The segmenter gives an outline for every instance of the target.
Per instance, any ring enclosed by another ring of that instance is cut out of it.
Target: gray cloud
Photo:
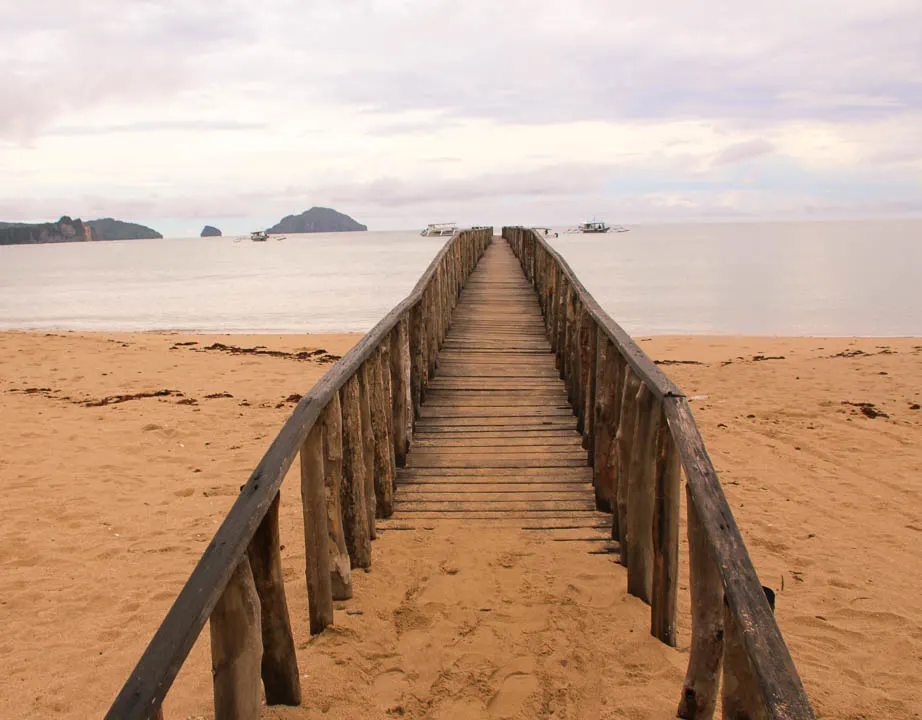
[[[68,2],[61,0],[36,0],[28,6],[9,4],[0,11],[0,137],[33,137],[67,109],[127,103],[150,103],[186,92],[223,92],[244,87],[256,97],[284,97],[298,103],[320,98],[354,106],[357,112],[442,111],[441,125],[453,117],[484,117],[507,122],[545,123],[595,119],[731,118],[766,121],[795,118],[862,119],[922,109],[922,7],[918,0],[892,0],[883,4],[854,0],[831,4],[778,0],[770,6],[728,5],[718,0],[704,0],[691,6],[679,0],[665,0],[646,9],[607,0],[556,0],[498,3],[485,0],[390,3],[367,0],[353,4],[297,3],[290,0],[188,4],[176,0]],[[379,135],[412,132],[425,128],[388,122],[377,129]]]

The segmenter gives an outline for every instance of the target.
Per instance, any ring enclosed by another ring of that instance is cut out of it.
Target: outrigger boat
[[[607,233],[612,229],[601,221],[585,222],[579,226],[578,230],[583,233]]]
[[[255,242],[264,242],[268,240],[269,236],[267,232],[263,231],[255,231],[250,234],[250,239]]]
[[[426,237],[431,236],[449,236],[454,234],[457,229],[456,223],[437,223],[433,224],[429,224],[419,235]]]
[[[608,226],[602,221],[584,222],[575,228],[571,228],[566,232],[573,233],[600,234],[612,231],[622,233],[630,230],[622,226],[616,226],[612,227]]]

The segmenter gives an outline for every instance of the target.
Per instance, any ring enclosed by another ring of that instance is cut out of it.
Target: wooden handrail
[[[809,720],[815,716],[737,526],[684,394],[650,359],[594,299],[559,253],[535,230],[511,226],[502,231],[537,292],[561,373],[566,381],[586,446],[591,452],[598,506],[613,513],[612,536],[621,544],[621,562],[628,567],[628,590],[651,605],[651,633],[668,644],[675,645],[679,487],[676,463],[671,460],[677,452],[687,483],[693,624],[692,650],[678,714],[682,718],[707,718],[713,716],[722,659],[724,663],[724,717],[731,707],[735,717]]]
[[[250,544],[276,500],[283,479],[313,429],[347,382],[361,372],[367,363],[379,361],[379,348],[401,334],[405,342],[412,333],[419,345],[409,351],[424,358],[423,378],[415,378],[410,368],[410,384],[417,385],[424,394],[429,370],[433,367],[458,293],[492,238],[492,228],[458,231],[440,250],[409,295],[354,346],[303,396],[257,465],[105,717],[114,720],[159,717],[161,703],[204,626],[217,607],[232,577],[253,578],[248,565],[241,571]],[[315,439],[310,452],[312,466],[301,468],[305,482],[317,481],[315,465],[324,465],[323,458],[318,459]],[[406,417],[388,417],[388,422],[406,422]],[[217,693],[220,671],[215,667],[215,687]],[[241,595],[239,583],[233,587],[235,599]],[[406,348],[402,348],[404,359],[410,360]],[[400,329],[410,322],[410,333]],[[323,493],[310,493],[310,497],[322,497]]]

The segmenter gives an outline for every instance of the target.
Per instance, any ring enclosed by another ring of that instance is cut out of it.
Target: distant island
[[[200,235],[202,237],[222,237],[222,231],[214,226],[205,225]]]
[[[67,242],[86,242],[102,240],[147,239],[163,238],[161,234],[152,229],[142,225],[106,218],[88,221],[62,216],[57,222],[41,223],[18,223],[0,222],[0,245],[52,243]]]
[[[288,215],[277,224],[266,230],[270,234],[324,233],[329,232],[367,231],[367,226],[359,223],[349,216],[329,208],[314,207],[298,215]]]
[[[155,239],[159,239],[163,237],[160,233],[148,227],[138,224],[107,218],[87,221],[88,225],[92,228],[95,240]]]

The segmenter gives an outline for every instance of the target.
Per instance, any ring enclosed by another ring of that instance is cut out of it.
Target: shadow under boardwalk
[[[386,528],[431,526],[451,521],[535,529],[609,529],[610,519],[595,508],[592,475],[563,382],[559,377],[535,293],[526,280],[508,244],[496,238],[468,281],[453,314],[451,327],[439,356],[438,367],[423,403],[405,468],[399,471],[394,516],[381,524]]]

